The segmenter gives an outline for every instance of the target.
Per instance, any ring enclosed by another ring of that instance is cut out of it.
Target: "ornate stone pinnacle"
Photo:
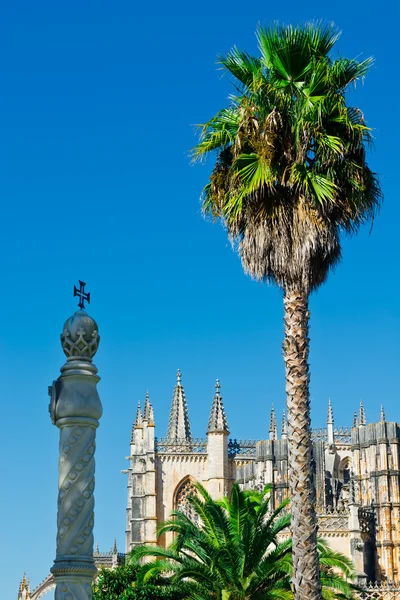
[[[144,406],[143,419],[147,421],[149,420],[150,405],[150,401],[148,389],[146,392]]]
[[[117,554],[118,550],[117,552],[117,545],[116,538],[114,538],[113,553],[113,554]]]
[[[143,421],[143,415],[141,409],[140,401],[139,400],[137,407],[136,416],[134,424],[134,428],[138,428],[142,427]]]
[[[329,397],[328,402],[328,409],[327,420],[327,424],[332,424],[334,423],[333,412],[331,403],[331,399]]]
[[[178,368],[177,375],[177,381],[174,390],[170,412],[167,436],[166,436],[169,441],[176,442],[184,441],[186,442],[192,439],[186,398],[184,388],[181,382],[181,373]]]
[[[361,426],[365,426],[366,424],[366,415],[363,403],[364,402],[360,401],[359,419],[359,423]]]
[[[353,423],[352,427],[358,427],[359,425],[359,421],[357,411],[355,411],[354,414],[353,419]]]
[[[282,416],[281,435],[282,439],[286,439],[288,434],[288,427],[286,415],[286,414],[284,410]]]
[[[220,383],[218,378],[215,385],[215,394],[213,400],[209,419],[208,424],[207,432],[210,433],[218,431],[225,432],[229,432],[229,428],[221,394],[220,393]]]
[[[277,424],[275,411],[274,406],[273,404],[271,408],[270,419],[270,423],[269,427],[270,439],[275,441],[278,437]]]
[[[380,420],[381,422],[385,422],[386,421],[384,409],[383,405],[381,403],[380,408]]]

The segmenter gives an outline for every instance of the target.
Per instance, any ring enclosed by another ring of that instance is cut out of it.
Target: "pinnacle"
[[[359,425],[359,421],[357,411],[355,411],[354,414],[353,421],[353,425],[351,426],[355,427],[358,427]]]
[[[169,441],[190,441],[192,436],[191,435],[190,424],[189,420],[187,403],[185,393],[181,381],[181,374],[178,368],[177,375],[177,381],[174,390],[170,412],[167,436],[166,436]]]
[[[210,433],[217,431],[229,432],[229,428],[226,415],[225,410],[220,392],[220,384],[218,378],[215,385],[215,394],[213,400],[209,419],[207,432]]]
[[[134,433],[135,429],[142,428],[143,417],[140,404],[140,400],[138,403],[135,420],[132,427],[131,438],[131,443],[135,442],[134,441]]]
[[[380,410],[380,420],[381,422],[385,422],[386,421],[384,409],[383,405],[381,403]]]
[[[283,411],[281,429],[281,433],[282,439],[286,439],[288,435],[288,425],[285,411]]]
[[[154,410],[152,404],[151,405],[148,389],[146,392],[144,407],[144,410],[143,419],[147,421],[149,424],[154,425]]]
[[[278,439],[278,432],[277,427],[276,416],[275,412],[274,405],[272,405],[270,416],[270,423],[269,427],[270,439],[274,440]]]
[[[359,419],[359,423],[361,426],[365,426],[366,424],[366,415],[364,406],[362,401],[360,401]]]
[[[329,397],[328,402],[328,409],[327,420],[327,424],[333,424],[334,422],[332,405],[331,404],[331,400]]]
[[[136,417],[134,425],[135,428],[142,427],[143,417],[143,415],[141,409],[140,401],[139,400],[137,408]]]
[[[113,553],[113,554],[117,554],[118,550],[117,552],[117,545],[116,538],[114,538]]]

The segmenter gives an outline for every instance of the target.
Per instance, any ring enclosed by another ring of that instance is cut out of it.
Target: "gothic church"
[[[267,483],[272,486],[272,509],[288,496],[287,422],[284,414],[279,437],[275,413],[272,407],[268,440],[233,440],[229,438],[229,428],[218,381],[211,407],[206,439],[194,439],[191,434],[187,402],[179,370],[174,390],[167,433],[164,438],[156,438],[153,406],[147,393],[143,410],[138,406],[131,438],[128,474],[128,494],[126,536],[126,553],[139,544],[157,544],[156,525],[168,518],[173,509],[191,511],[186,499],[194,492],[194,481],[200,481],[215,499],[229,493],[232,482],[238,481],[242,487],[262,489]],[[365,411],[361,402],[359,414],[355,414],[352,428],[334,428],[332,405],[328,401],[327,428],[313,431],[313,453],[319,535],[328,539],[331,546],[351,558],[355,566],[360,584],[373,581],[399,582],[400,538],[398,531],[400,522],[400,489],[399,451],[400,427],[396,422],[387,422],[381,406],[379,422],[367,424]],[[160,545],[168,545],[171,539],[158,539]]]

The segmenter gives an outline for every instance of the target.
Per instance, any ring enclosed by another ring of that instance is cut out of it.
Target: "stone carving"
[[[93,493],[94,489],[94,475],[95,429],[90,427],[83,427],[79,425],[61,429],[59,474],[58,527],[57,544],[58,552],[64,555],[89,554],[93,547],[93,529],[94,521],[93,517],[94,503]]]
[[[400,586],[394,582],[372,582],[362,586],[361,590],[355,593],[355,598],[362,600],[398,600],[400,597]]]
[[[91,359],[96,354],[100,340],[98,333],[98,328],[96,322],[83,310],[76,313],[65,322],[61,336],[62,347],[64,352],[67,357],[86,357]]]
[[[351,429],[346,427],[334,428],[334,438],[336,442],[344,443],[347,444],[351,442]],[[312,440],[316,441],[318,440],[328,442],[328,431],[326,427],[322,428],[317,428],[312,430]]]
[[[256,440],[240,440],[234,439],[229,439],[228,446],[228,455],[231,459],[237,455],[250,455],[255,456],[256,452]]]
[[[344,514],[332,513],[333,514],[318,515],[318,526],[320,532],[337,531],[348,531],[349,525],[348,514]]]
[[[190,520],[196,524],[200,523],[199,522],[199,517],[193,507],[188,501],[188,497],[197,495],[197,491],[191,479],[186,479],[181,485],[178,490],[176,494],[176,509],[186,515]]]
[[[91,584],[87,583],[83,583],[78,580],[74,581],[72,578],[71,581],[65,581],[56,587],[55,600],[73,600],[82,598],[86,598],[89,600],[91,600],[92,596],[92,591]]]
[[[207,453],[207,440],[203,438],[193,438],[188,440],[185,438],[172,440],[167,437],[165,438],[155,438],[155,449],[156,453]]]

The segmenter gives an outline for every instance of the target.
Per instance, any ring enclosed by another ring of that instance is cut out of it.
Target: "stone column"
[[[56,585],[55,600],[90,600],[92,596],[92,582],[97,572],[93,559],[94,485],[95,461],[94,461],[96,429],[102,414],[102,407],[96,387],[99,380],[97,369],[91,362],[98,348],[99,338],[97,324],[84,310],[80,310],[66,321],[61,338],[63,350],[67,357],[67,362],[61,369],[61,375],[53,384],[51,392],[50,414],[53,422],[60,430],[59,478],[58,485],[57,544],[56,557],[52,570]]]

